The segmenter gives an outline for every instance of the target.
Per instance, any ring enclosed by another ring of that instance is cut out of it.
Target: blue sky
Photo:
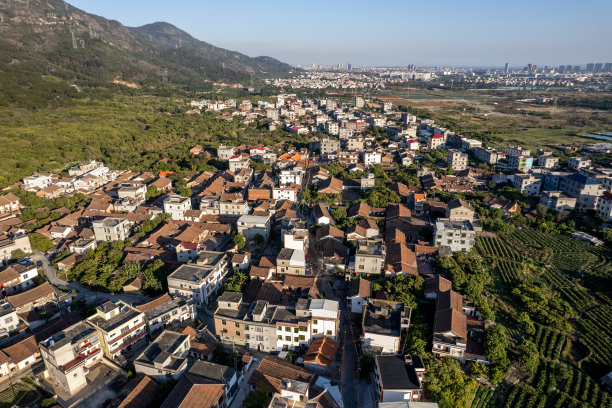
[[[393,0],[364,1],[360,0],[256,1],[230,0],[220,1],[192,0],[159,1],[155,0],[68,0],[71,4],[88,12],[117,20],[128,26],[137,26],[158,21],[165,21],[175,25],[199,39],[227,49],[236,50],[251,56],[268,55],[292,64],[331,64],[351,62],[356,65],[392,65],[501,66],[507,61],[512,66],[522,66],[530,62],[540,65],[583,64],[590,62],[612,62],[612,1],[608,0],[529,0],[502,1],[496,0],[433,1]]]

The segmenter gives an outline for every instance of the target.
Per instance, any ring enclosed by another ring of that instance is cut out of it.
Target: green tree
[[[537,346],[532,341],[526,340],[521,343],[517,350],[519,354],[518,361],[525,369],[533,375],[536,371],[538,367],[540,359],[540,355],[538,351]]]
[[[441,408],[445,408],[468,407],[474,395],[477,388],[477,384],[475,380],[464,375],[461,370],[460,364],[457,360],[447,357],[430,360],[427,368],[426,379],[426,391],[429,397],[437,402]]]
[[[269,405],[271,398],[269,394],[271,393],[271,389],[265,383],[259,383],[255,389],[246,396],[242,404],[244,408],[265,408]]]
[[[246,243],[244,237],[240,234],[236,232],[234,232],[232,237],[232,241],[236,246],[238,251],[243,251],[246,245]]]
[[[155,185],[150,185],[147,189],[146,193],[145,198],[147,202],[150,202],[154,200],[163,194],[163,192],[158,189]]]
[[[479,362],[472,362],[470,365],[470,372],[474,377],[479,378],[483,376],[484,375],[486,371],[486,367],[483,363]]]
[[[520,326],[522,331],[527,335],[531,336],[531,335],[535,334],[536,331],[535,326],[532,321],[528,313],[526,312],[521,312],[518,316],[518,322]]]
[[[30,233],[28,236],[30,243],[32,249],[38,251],[45,252],[54,246],[53,242],[38,233]]]

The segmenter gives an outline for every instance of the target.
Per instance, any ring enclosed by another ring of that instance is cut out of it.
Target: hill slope
[[[38,88],[42,92],[49,88],[49,83],[41,85],[41,77],[55,77],[81,86],[106,87],[113,82],[136,87],[155,87],[169,83],[184,90],[201,90],[210,89],[212,81],[243,82],[248,80],[251,72],[258,73],[268,71],[275,65],[287,70],[284,64],[270,58],[253,59],[238,53],[226,52],[238,63],[226,63],[217,55],[219,51],[211,53],[213,60],[206,58],[205,53],[196,49],[200,42],[189,35],[193,47],[174,48],[149,39],[117,22],[87,13],[59,0],[0,0],[0,13],[2,17],[0,24],[0,84],[4,84],[0,93],[0,106],[18,102],[29,92]],[[59,84],[54,92],[70,92],[65,83],[63,89]],[[173,27],[178,34],[188,39],[188,35]]]
[[[137,27],[130,28],[134,31],[154,42],[169,48],[183,47],[193,50],[199,55],[217,64],[222,65],[229,69],[251,73],[261,73],[288,72],[294,68],[287,64],[270,57],[262,56],[253,58],[237,52],[216,47],[209,43],[196,39],[186,32],[166,22],[157,22]]]

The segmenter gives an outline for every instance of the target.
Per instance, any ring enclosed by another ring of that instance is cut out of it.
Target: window
[[[299,337],[295,337],[294,340],[294,342],[299,342]]]
[[[288,332],[292,331],[291,330],[291,328],[289,327],[285,327],[285,331]]]
[[[222,331],[223,333],[227,333],[228,332],[227,329],[223,329]]]
[[[291,341],[291,336],[286,336],[285,339],[287,341]]]
[[[299,329],[299,331],[305,332],[307,331],[307,327],[305,326],[300,326]]]
[[[295,327],[293,331],[295,332],[293,333],[298,333],[299,330],[298,327]]]
[[[122,334],[127,332],[128,330],[129,332],[130,327],[128,326],[130,325],[126,326],[122,328],[121,327],[121,332]]]
[[[327,330],[327,335],[332,335],[332,331],[331,330]]]
[[[280,335],[278,335],[278,340],[282,340],[282,336]]]
[[[313,331],[313,334],[317,334],[318,332],[318,330],[316,329],[311,330]]]
[[[304,341],[305,339],[305,335],[300,335],[299,338],[299,340]]]
[[[237,331],[235,332],[238,337],[240,334],[240,333],[241,332]]]
[[[221,321],[223,325],[226,325],[226,321],[224,320]]]
[[[240,326],[241,325],[237,322],[235,322],[235,326],[239,328]]]
[[[7,324],[13,321],[13,318],[11,317],[9,317],[5,319],[5,323],[7,323]]]
[[[278,326],[277,329],[280,331],[282,331],[282,326]]]
[[[316,324],[314,325],[318,324],[318,320],[313,320],[313,324]]]

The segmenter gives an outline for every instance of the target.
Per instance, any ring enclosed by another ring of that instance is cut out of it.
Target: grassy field
[[[438,123],[453,130],[481,140],[494,147],[502,147],[511,144],[520,144],[533,149],[546,145],[555,145],[565,143],[574,143],[593,142],[593,140],[579,137],[586,133],[608,131],[612,125],[612,111],[565,107],[519,102],[518,99],[538,96],[539,94],[523,94],[495,91],[455,91],[414,89],[414,92],[403,90],[379,95],[381,98],[390,100],[397,105],[426,110],[431,113],[433,119]]]

